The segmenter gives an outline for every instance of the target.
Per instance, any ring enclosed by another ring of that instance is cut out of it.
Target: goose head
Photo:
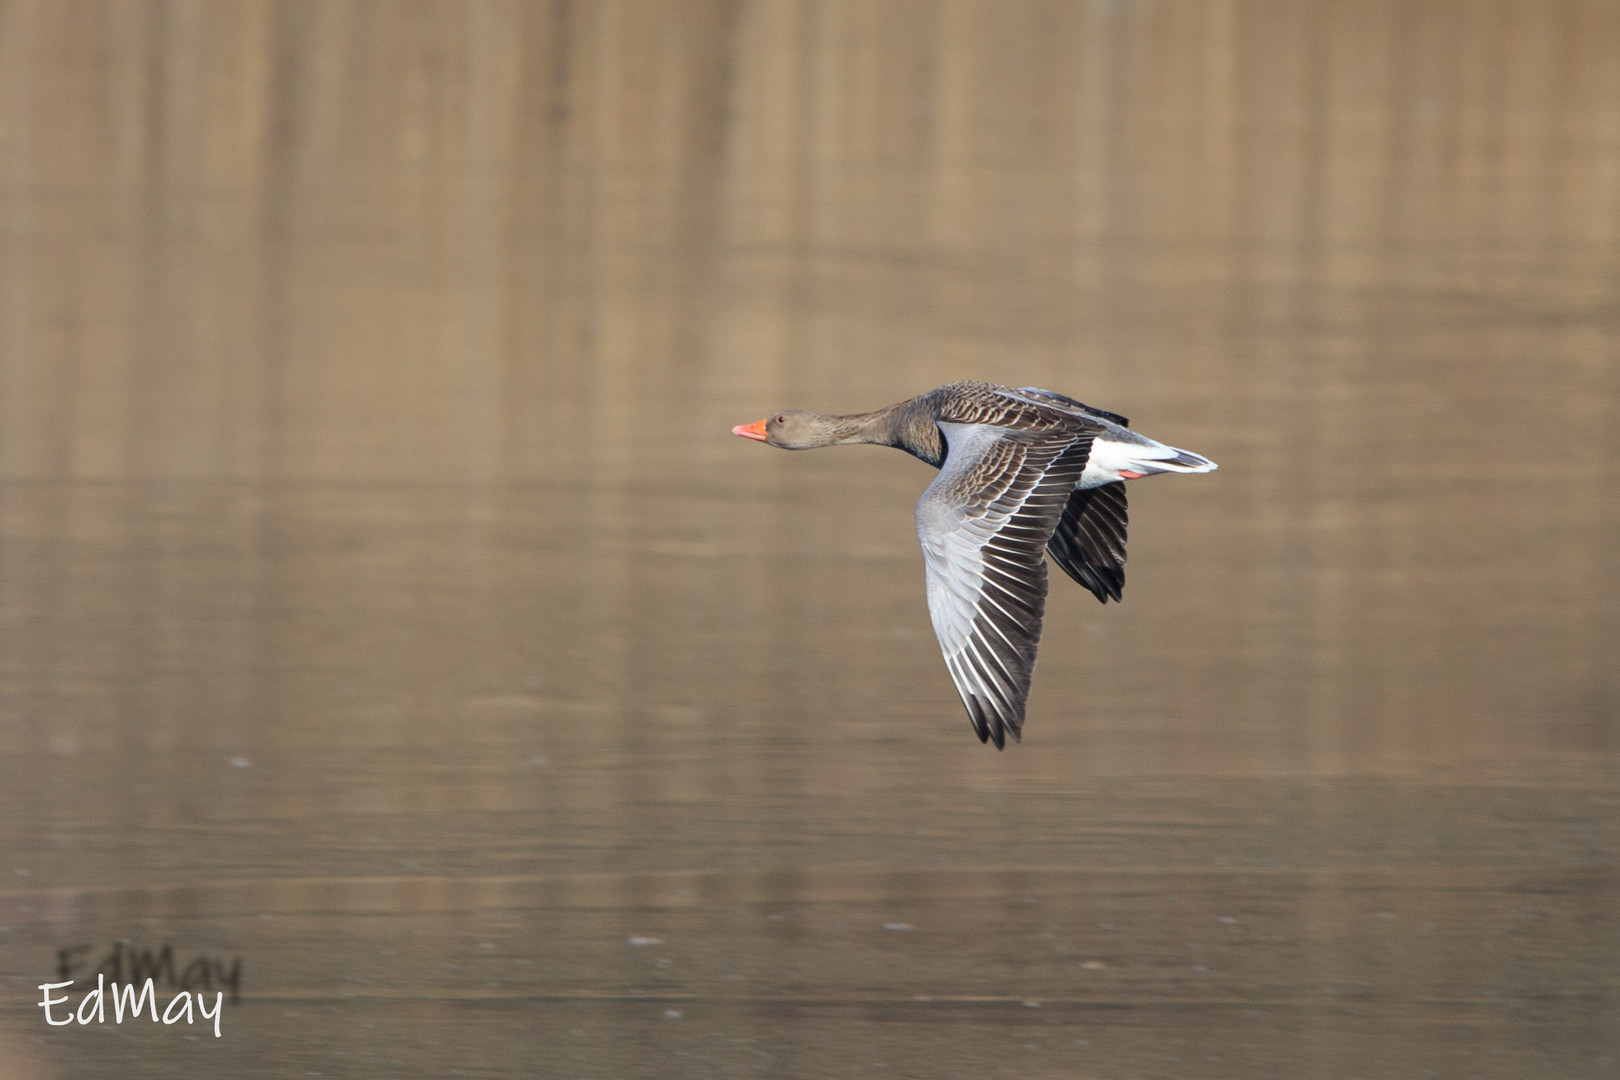
[[[840,440],[831,418],[816,413],[793,410],[786,410],[751,424],[735,426],[732,430],[734,435],[763,442],[779,448],[798,450],[829,446]]]

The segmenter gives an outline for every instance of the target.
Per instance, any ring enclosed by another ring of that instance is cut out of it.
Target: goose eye
[[[783,415],[779,415],[775,418],[775,422],[780,424],[785,422],[785,414],[781,414]]]

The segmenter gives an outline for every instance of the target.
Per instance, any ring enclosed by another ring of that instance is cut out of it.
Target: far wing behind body
[[[1125,483],[1117,481],[1094,488],[1073,490],[1048,546],[1052,558],[1069,576],[1095,594],[1100,601],[1121,600],[1125,576],[1127,515]]]
[[[1124,416],[1104,410],[1089,406],[1069,396],[1052,391],[1031,387],[1019,388],[1018,392],[1045,404],[1055,406],[1087,415],[1104,419],[1128,428],[1130,423]]]

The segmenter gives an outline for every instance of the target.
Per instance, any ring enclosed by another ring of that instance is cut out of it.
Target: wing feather
[[[946,664],[980,740],[1004,747],[1008,734],[1019,739],[1042,625],[1047,584],[1045,553],[1089,455],[1093,432],[1082,427],[1032,433],[983,425],[941,422],[949,449],[941,474],[919,499],[917,517],[927,576],[929,609]]]
[[[1063,513],[1047,547],[1055,563],[1072,578],[1095,594],[1101,602],[1122,599],[1126,558],[1127,504],[1124,482],[1117,481],[1095,488],[1073,491],[1069,496]]]
[[[1076,411],[1090,416],[1099,417],[1128,428],[1130,423],[1124,416],[1087,405],[1071,397],[1052,391],[1031,387],[1019,388],[1018,392],[1047,404]]]

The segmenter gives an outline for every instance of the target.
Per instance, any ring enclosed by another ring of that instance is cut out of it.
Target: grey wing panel
[[[1044,442],[1014,439],[987,427],[948,432],[953,456],[918,503],[918,530],[925,557],[929,609],[945,661],[980,739],[1004,746],[1008,734],[1019,739],[1041,630],[1047,584],[1044,552],[1089,454],[1091,434]]]

